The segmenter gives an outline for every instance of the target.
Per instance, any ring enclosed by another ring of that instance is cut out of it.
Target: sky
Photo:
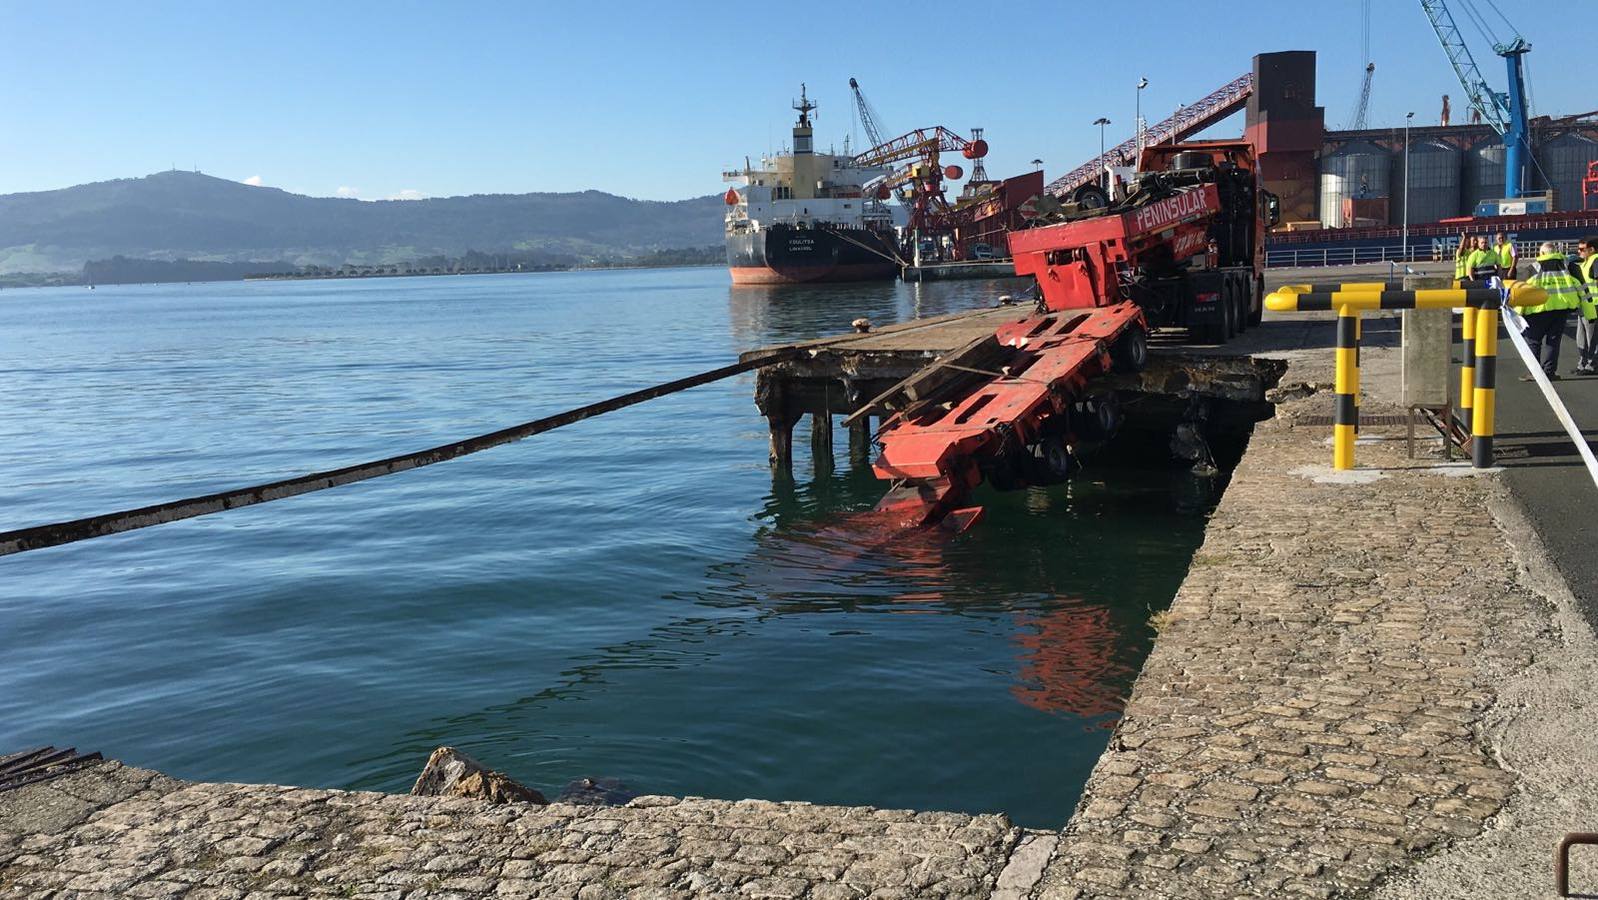
[[[1235,0],[1219,6],[1157,0],[1114,6],[1082,2],[880,3],[813,0],[789,6],[680,2],[439,2],[115,3],[0,0],[0,86],[0,193],[38,191],[177,168],[313,195],[370,199],[596,189],[640,199],[671,200],[722,192],[721,171],[784,145],[801,81],[818,104],[817,149],[862,139],[847,81],[856,76],[887,132],[940,124],[962,133],[984,126],[995,178],[1027,171],[1038,157],[1051,178],[1098,153],[1100,116],[1110,117],[1109,144],[1131,136],[1138,78],[1147,77],[1142,110],[1151,123],[1249,70],[1255,52],[1318,50],[1318,96],[1330,128],[1349,121],[1363,76],[1361,0]],[[1372,0],[1370,45],[1376,69],[1369,120],[1372,127],[1437,121],[1442,93],[1453,97],[1455,123],[1465,119],[1461,89],[1417,1]],[[1496,0],[1535,49],[1527,58],[1535,113],[1572,114],[1598,108],[1598,60],[1586,35],[1592,0]],[[1455,10],[1489,83],[1504,87],[1503,63]],[[1241,113],[1214,132],[1241,133]]]

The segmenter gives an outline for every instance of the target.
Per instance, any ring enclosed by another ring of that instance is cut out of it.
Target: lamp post
[[[1031,163],[1037,171],[1041,171],[1044,161],[1041,159],[1035,159],[1031,161]]]
[[[1409,253],[1408,248],[1408,202],[1410,191],[1410,177],[1409,158],[1410,148],[1409,129],[1415,113],[1411,111],[1406,114],[1404,136],[1404,188],[1401,231],[1402,237],[1402,252],[1404,261],[1408,262]]]
[[[1107,174],[1104,170],[1105,164],[1104,153],[1105,155],[1105,126],[1113,123],[1107,117],[1101,117],[1095,120],[1093,124],[1100,126],[1101,134],[1101,150],[1099,159],[1100,171],[1099,175],[1102,189],[1108,192]]]
[[[1144,129],[1141,114],[1141,93],[1149,84],[1147,77],[1142,77],[1136,86],[1135,119],[1136,143],[1139,160],[1144,146]]]

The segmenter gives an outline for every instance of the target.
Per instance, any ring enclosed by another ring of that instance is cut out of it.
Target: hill
[[[434,255],[459,256],[471,250],[486,252],[524,250],[579,258],[637,256],[668,248],[703,247],[721,242],[722,199],[717,195],[671,202],[633,200],[597,191],[482,195],[416,200],[369,201],[301,196],[275,188],[251,186],[193,172],[169,171],[143,177],[86,184],[59,190],[0,195],[0,273],[78,270],[89,260],[113,257],[230,262],[279,260],[301,265],[371,264],[401,262]]]

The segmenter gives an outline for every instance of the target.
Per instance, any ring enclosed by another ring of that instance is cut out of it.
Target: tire
[[[1262,323],[1264,304],[1263,278],[1252,277],[1247,280],[1249,291],[1249,306],[1250,310],[1247,319],[1250,326],[1258,326]]]
[[[1237,334],[1241,334],[1246,331],[1250,324],[1250,298],[1245,279],[1240,276],[1231,279],[1233,286],[1233,296],[1237,311],[1236,317],[1237,325]]]
[[[1148,359],[1148,338],[1145,329],[1139,326],[1133,326],[1126,329],[1111,348],[1112,370],[1118,373],[1134,374],[1143,370],[1146,366]]]
[[[1079,188],[1073,195],[1073,201],[1083,208],[1090,209],[1099,209],[1109,206],[1109,198],[1106,192],[1099,186],[1092,184]]]
[[[1241,326],[1238,315],[1238,305],[1235,300],[1224,304],[1222,311],[1224,324],[1224,337],[1221,343],[1225,343],[1240,332]]]

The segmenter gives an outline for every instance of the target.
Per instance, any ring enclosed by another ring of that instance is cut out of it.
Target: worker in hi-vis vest
[[[1514,280],[1516,271],[1517,257],[1513,242],[1509,241],[1503,233],[1496,235],[1492,249],[1499,261],[1500,277],[1505,280]]]
[[[1454,255],[1454,277],[1456,281],[1461,281],[1469,277],[1467,261],[1473,249],[1472,240],[1466,235],[1461,233]]]
[[[1548,292],[1545,303],[1520,310],[1526,322],[1523,334],[1549,380],[1558,380],[1557,365],[1560,342],[1569,320],[1571,311],[1580,307],[1586,287],[1570,274],[1566,257],[1547,241],[1541,245],[1537,262],[1537,271],[1526,281]],[[1533,380],[1529,373],[1520,380]]]
[[[1466,261],[1466,268],[1468,276],[1471,280],[1484,282],[1498,275],[1499,258],[1497,254],[1489,250],[1485,236],[1475,236],[1473,240],[1473,248]]]
[[[1580,313],[1577,323],[1577,345],[1579,356],[1574,375],[1598,375],[1598,236],[1587,236],[1578,243],[1577,251],[1579,260],[1574,267],[1581,280],[1584,291],[1580,301]]]

